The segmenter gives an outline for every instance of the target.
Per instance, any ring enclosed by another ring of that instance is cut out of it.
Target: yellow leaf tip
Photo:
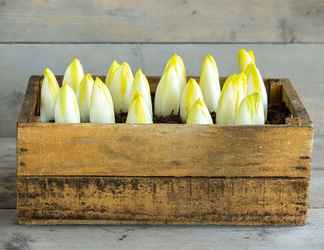
[[[53,72],[47,67],[43,70],[43,74],[45,77],[49,77],[49,75]]]

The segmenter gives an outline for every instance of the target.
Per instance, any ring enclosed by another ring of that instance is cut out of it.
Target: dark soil
[[[266,124],[285,124],[286,118],[290,117],[292,116],[290,112],[287,107],[283,104],[279,104],[281,105],[273,105],[268,107],[268,114]],[[176,115],[172,114],[166,117],[158,117],[154,116],[153,118],[153,122],[156,123],[164,123],[177,124],[181,124],[183,123],[181,119],[180,115]],[[116,123],[125,123],[127,118],[127,113],[119,113],[115,116],[116,120]],[[216,114],[214,111],[211,115],[214,125],[216,122]],[[51,121],[49,122],[53,122],[55,121]]]
[[[127,118],[127,113],[119,113],[115,115],[116,124],[117,123],[125,123]]]
[[[269,106],[268,111],[266,124],[285,124],[285,122],[286,118],[291,117],[291,114],[286,105],[282,104],[281,105],[277,105]]]
[[[180,116],[178,115],[170,114],[172,115],[170,115],[166,117],[157,117],[155,115],[153,119],[154,123],[166,123],[175,124],[179,124],[183,123]]]

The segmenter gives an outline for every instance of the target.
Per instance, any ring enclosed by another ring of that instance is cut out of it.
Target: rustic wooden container
[[[209,224],[232,225],[300,225],[305,223],[308,203],[308,191],[311,169],[311,158],[313,139],[313,127],[308,115],[290,81],[285,79],[269,79],[265,81],[268,93],[270,107],[287,107],[290,113],[282,124],[267,124],[263,126],[234,126],[167,124],[139,125],[117,124],[60,124],[39,122],[39,103],[41,76],[34,76],[30,78],[25,98],[17,125],[17,208],[18,222],[24,224],[142,224]],[[157,77],[149,77],[153,93],[157,82]]]

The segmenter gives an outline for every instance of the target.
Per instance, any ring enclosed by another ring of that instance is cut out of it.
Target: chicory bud
[[[55,76],[52,71],[48,68],[46,68],[43,73],[43,79],[41,87],[40,110],[40,119],[42,122],[46,122],[54,120],[55,109],[55,105],[58,93],[59,93],[59,86]]]

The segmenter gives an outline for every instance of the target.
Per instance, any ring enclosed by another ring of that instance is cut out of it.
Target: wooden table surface
[[[315,136],[314,159],[311,186],[311,199],[308,217],[308,222],[305,226],[293,227],[244,227],[210,226],[115,226],[25,226],[16,224],[15,205],[15,138],[0,138],[0,249],[8,250],[65,249],[154,249],[232,249],[283,249],[324,250],[324,201],[323,197],[324,187],[324,170],[319,166],[321,157],[320,152],[322,141],[320,136]]]

